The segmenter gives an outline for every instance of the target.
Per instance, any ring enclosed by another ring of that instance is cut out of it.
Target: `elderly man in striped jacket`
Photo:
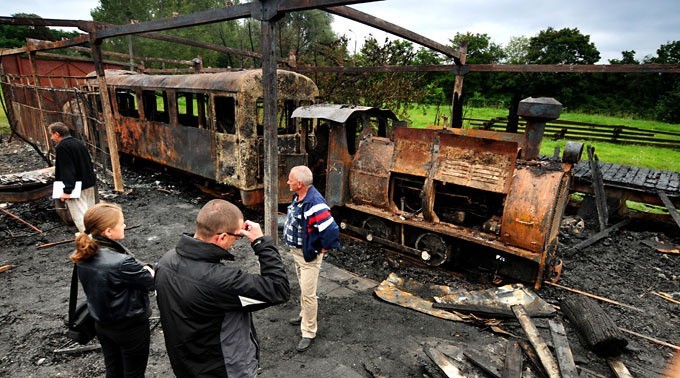
[[[339,228],[331,214],[330,208],[324,198],[313,185],[313,174],[307,166],[296,166],[291,169],[287,183],[294,194],[293,199],[288,208],[284,231],[284,239],[294,257],[296,274],[300,285],[300,312],[298,316],[290,320],[291,324],[300,325],[302,337],[296,348],[300,353],[311,347],[316,336],[317,330],[317,318],[318,302],[316,293],[319,273],[324,254],[333,249],[338,249],[340,245],[339,236]]]

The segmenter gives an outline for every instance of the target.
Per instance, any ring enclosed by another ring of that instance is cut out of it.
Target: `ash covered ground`
[[[320,297],[319,336],[313,348],[302,354],[295,352],[300,330],[286,322],[297,312],[298,288],[290,259],[285,259],[293,290],[291,302],[255,313],[255,320],[262,348],[260,377],[318,376],[323,377],[444,377],[423,351],[423,345],[433,345],[453,358],[466,376],[487,376],[462,356],[462,350],[476,350],[502,366],[506,338],[481,325],[444,320],[383,302],[369,291],[346,298]],[[72,353],[54,353],[68,345],[63,319],[66,313],[72,265],[68,259],[72,243],[42,249],[39,245],[72,239],[76,228],[62,224],[49,198],[26,203],[0,204],[5,209],[44,231],[38,233],[10,216],[0,214],[0,265],[13,264],[13,269],[0,273],[0,377],[99,377],[104,375],[103,357],[99,351]],[[680,245],[680,233],[674,225],[637,221],[611,236],[578,253],[563,255],[564,268],[560,284],[611,299],[637,308],[642,311],[600,302],[601,307],[619,327],[680,346],[680,306],[652,293],[667,293],[680,300],[680,256],[660,253],[642,243],[648,241]],[[192,232],[194,218],[199,208],[212,197],[196,189],[189,179],[124,162],[125,193],[115,193],[107,183],[99,183],[101,200],[121,204],[129,228],[123,241],[141,261],[155,262],[174,245],[181,233]],[[480,289],[492,286],[484,275],[443,274],[416,267],[398,258],[390,257],[379,249],[355,240],[343,239],[343,248],[328,257],[327,262],[376,281],[383,281],[390,272],[427,283],[436,283],[464,289]],[[625,333],[629,345],[621,359],[635,377],[660,377],[674,349]],[[0,174],[47,167],[31,147],[15,139],[9,144],[6,137],[0,144]],[[564,320],[567,333],[577,365],[586,369],[581,371],[582,376],[613,376],[605,361],[584,347],[571,324]],[[147,377],[172,377],[163,341],[162,330],[159,324],[153,332]],[[256,262],[244,240],[235,245],[235,254],[248,270],[256,271]],[[538,294],[547,301],[558,306],[561,299],[573,293],[547,285]],[[576,236],[566,227],[560,236],[561,251],[594,233],[588,229]],[[516,335],[525,335],[516,321],[504,319],[501,328]],[[544,319],[534,319],[544,339],[550,340],[547,323]],[[263,223],[261,211],[243,210],[247,218]],[[537,376],[526,369],[524,377]],[[154,303],[154,316],[159,316]]]

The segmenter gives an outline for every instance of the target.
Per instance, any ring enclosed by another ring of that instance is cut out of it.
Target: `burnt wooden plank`
[[[624,364],[622,360],[618,358],[611,358],[606,361],[616,376],[618,378],[633,378],[633,376]]]
[[[611,178],[612,181],[617,182],[617,183],[622,182],[623,179],[628,173],[631,169],[631,167],[623,165],[620,165],[618,170],[615,175]]]
[[[667,195],[664,191],[659,191],[658,193],[660,198],[668,210],[670,214],[678,226],[680,227],[680,215]]]
[[[670,180],[671,176],[671,172],[669,171],[661,171],[660,174],[656,187],[657,190],[666,190],[668,187]]]
[[[491,376],[497,378],[501,378],[501,369],[487,357],[480,354],[472,350],[464,351],[463,355],[485,372]]]
[[[513,305],[511,307],[522,328],[525,332],[531,344],[534,348],[547,374],[551,378],[559,378],[560,376],[559,370],[557,362],[549,350],[546,344],[541,337],[536,327],[533,323],[522,305]]]
[[[600,169],[601,165],[599,163],[598,158],[594,151],[596,150],[591,146],[587,146],[587,152],[590,163],[592,182],[591,182],[595,195],[596,207],[598,215],[599,230],[602,231],[606,229],[608,222],[608,213],[606,201],[606,195],[604,190],[603,175]]]
[[[580,250],[606,237],[611,233],[626,225],[631,222],[631,218],[629,218],[615,224],[604,230],[599,232],[587,239],[573,246],[568,250],[571,252],[575,252]]]
[[[524,359],[522,351],[517,339],[513,338],[509,338],[507,342],[506,347],[506,351],[503,370],[502,375],[503,378],[521,378],[523,370],[523,361]]]
[[[573,174],[574,178],[579,179],[584,177],[585,176],[590,174],[590,171],[587,162],[581,161],[574,167],[576,168],[573,172]]]
[[[635,186],[644,187],[644,185],[646,178],[650,171],[650,169],[648,168],[639,168],[638,172],[630,184]]]
[[[423,348],[426,354],[441,370],[446,376],[450,378],[459,377],[464,377],[461,373],[459,368],[455,365],[453,361],[433,346],[425,345]]]
[[[649,174],[647,175],[644,186],[648,189],[656,189],[656,186],[660,175],[660,171],[656,170],[651,170]]]
[[[577,378],[579,377],[574,360],[574,358],[568,341],[566,332],[562,322],[557,319],[550,319],[549,324],[550,332],[552,337],[554,349],[557,358],[560,371],[562,378]]]
[[[531,344],[527,340],[520,339],[518,342],[520,346],[524,352],[533,368],[533,372],[540,378],[549,378],[544,368],[539,359],[538,355]]]
[[[599,170],[601,173],[603,178],[608,177],[608,173],[612,168],[614,165],[610,163],[602,162],[599,161],[599,158],[597,161]],[[592,171],[591,173],[592,176]],[[592,166],[591,169],[592,170]]]
[[[633,167],[631,166],[624,177],[621,179],[621,183],[626,184],[627,184],[631,183],[638,172],[639,171],[639,167]]]
[[[671,191],[676,192],[680,189],[680,173],[676,172],[672,172],[671,177],[669,181],[668,187],[666,191],[669,192]]]

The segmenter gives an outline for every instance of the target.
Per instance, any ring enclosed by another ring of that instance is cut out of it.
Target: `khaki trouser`
[[[300,298],[301,307],[300,316],[302,318],[301,327],[302,337],[309,338],[315,338],[317,330],[317,319],[318,303],[317,290],[320,267],[323,259],[323,255],[319,254],[316,259],[310,262],[306,262],[301,249],[297,248],[291,248],[290,250],[294,258],[296,275],[298,279],[301,291]]]
[[[84,219],[84,214],[90,207],[94,206],[96,198],[95,191],[96,186],[95,186],[82,190],[80,198],[67,199],[65,202],[67,208],[75,225],[80,232],[85,232]]]

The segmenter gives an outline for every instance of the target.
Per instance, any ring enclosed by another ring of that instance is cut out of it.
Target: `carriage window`
[[[122,116],[128,117],[139,118],[138,106],[135,94],[133,90],[127,89],[116,89],[115,93],[118,109],[118,113]]]
[[[206,117],[206,110],[208,102],[207,95],[198,93],[178,92],[177,95],[177,111],[179,124],[184,126],[204,128],[207,128]]]
[[[296,107],[295,102],[291,100],[278,101],[277,114],[278,135],[293,134],[297,132],[296,123],[291,117],[292,113]],[[261,99],[256,102],[257,122],[257,129],[258,135],[263,135],[264,115],[264,107],[263,102]]]
[[[284,134],[292,134],[296,133],[296,122],[291,118],[292,114],[296,107],[294,100],[285,100],[283,101],[279,101],[278,106],[277,119],[278,127],[278,131],[279,135]]]
[[[167,94],[162,91],[142,91],[142,97],[144,108],[144,113],[146,120],[151,121],[169,123],[168,102]]]
[[[216,126],[217,132],[232,134],[235,134],[235,99],[231,97],[214,96],[215,106]]]

